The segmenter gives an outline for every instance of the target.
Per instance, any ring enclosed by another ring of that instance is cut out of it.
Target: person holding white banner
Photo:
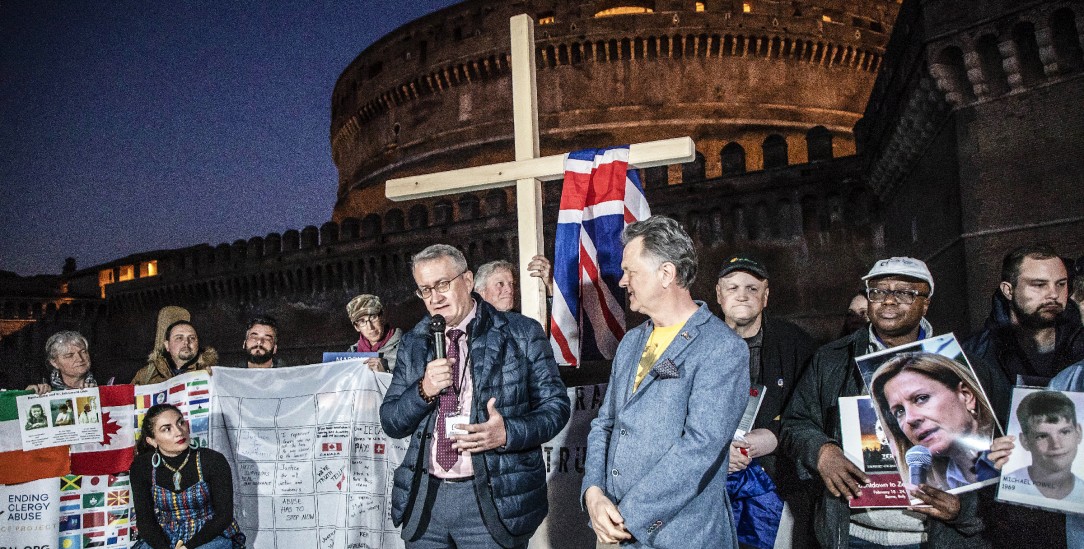
[[[438,244],[426,248],[411,259],[417,291],[430,314],[402,337],[392,381],[380,409],[381,424],[387,435],[396,438],[411,437],[406,456],[394,475],[392,517],[409,549],[506,547],[523,548],[548,512],[546,473],[541,446],[560,432],[570,417],[570,402],[541,324],[515,312],[500,312],[472,291],[474,279],[461,252],[452,246]]]

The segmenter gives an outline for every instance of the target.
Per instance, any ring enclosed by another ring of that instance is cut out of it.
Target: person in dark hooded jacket
[[[1069,365],[1084,359],[1084,336],[1079,309],[1068,305],[1069,281],[1065,263],[1052,248],[1044,245],[1029,245],[1012,250],[1003,260],[1000,283],[992,298],[991,310],[984,329],[964,342],[963,347],[975,369],[1001,425],[1007,425],[1011,402],[1012,388],[1017,385],[1046,386],[1050,380]],[[1027,545],[1050,547],[1065,547],[1065,515],[996,502],[993,487],[979,491],[979,513],[988,527],[984,535],[995,547],[1016,547]]]

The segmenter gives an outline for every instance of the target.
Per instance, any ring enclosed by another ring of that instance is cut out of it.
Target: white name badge
[[[466,415],[458,415],[456,416],[446,416],[445,421],[446,437],[450,437],[454,435],[464,435],[469,434],[466,430],[454,428],[455,425],[466,424],[470,424],[470,418]]]

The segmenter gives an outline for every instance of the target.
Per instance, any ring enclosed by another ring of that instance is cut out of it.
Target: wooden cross
[[[504,187],[514,184],[516,189],[518,228],[520,301],[523,314],[537,320],[548,330],[545,287],[542,281],[529,275],[526,265],[543,249],[541,181],[563,179],[566,154],[539,157],[539,140],[535,61],[534,22],[527,14],[511,17],[511,62],[513,97],[515,161],[388,180],[386,184],[386,196],[393,201],[425,198]],[[692,161],[695,157],[695,145],[690,137],[683,137],[630,145],[629,168],[644,168]]]

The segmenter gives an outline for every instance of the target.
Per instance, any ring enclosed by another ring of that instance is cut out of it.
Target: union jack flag
[[[621,234],[626,225],[651,216],[637,171],[628,169],[629,146],[603,149],[588,149],[570,153],[565,163],[565,174],[555,242],[553,309],[551,323],[551,344],[558,362],[578,366],[583,360],[611,359],[625,331],[624,304],[625,292],[618,284],[622,274],[620,265],[622,253]]]

